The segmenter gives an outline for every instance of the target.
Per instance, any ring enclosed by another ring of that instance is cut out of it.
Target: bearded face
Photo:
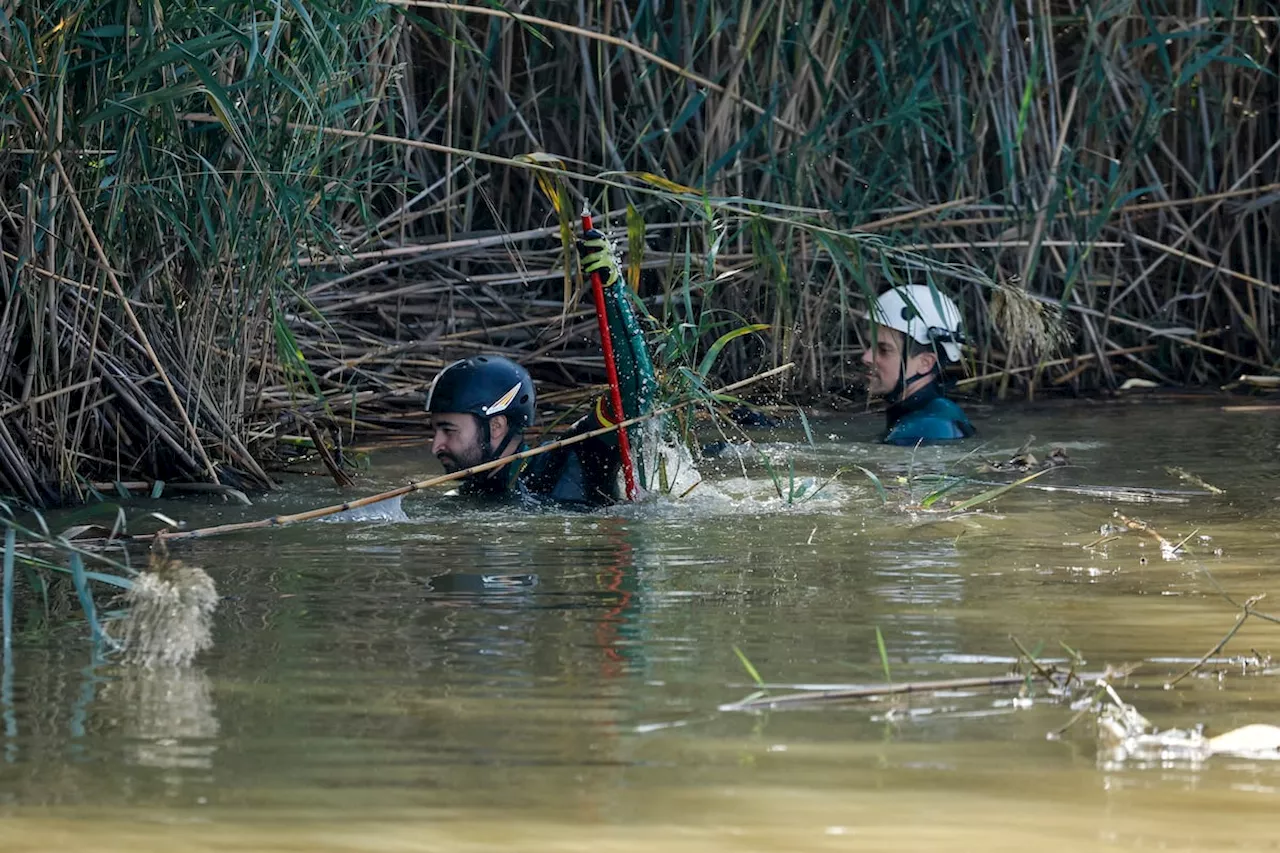
[[[504,446],[508,431],[508,421],[506,415],[496,415],[489,420],[489,447],[485,447],[482,440],[484,432],[479,417],[465,413],[438,413],[431,416],[433,431],[432,451],[448,474],[481,464],[491,458],[495,448]],[[508,446],[503,455],[510,455],[516,448]]]
[[[482,432],[479,419],[473,415],[461,413],[444,413],[432,415],[433,438],[431,450],[448,474],[480,464],[485,460],[485,449],[482,444]]]

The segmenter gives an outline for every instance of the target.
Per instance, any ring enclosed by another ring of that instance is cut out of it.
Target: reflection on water
[[[124,761],[142,766],[173,770],[212,770],[219,725],[215,715],[210,681],[201,670],[190,667],[162,667],[149,669],[132,667],[119,672],[103,684],[99,700],[101,711],[113,715],[117,728],[114,733],[125,745]],[[186,774],[176,773],[168,777],[179,783]]]
[[[1210,736],[1253,722],[1280,723],[1280,690],[1272,669],[1241,666],[1239,656],[1279,649],[1277,626],[1251,620],[1203,673],[1166,692],[1158,684],[1212,648],[1237,618],[1204,571],[1238,600],[1263,592],[1280,599],[1274,568],[1280,542],[1279,422],[1201,410],[1105,409],[1041,413],[1001,410],[978,422],[990,458],[1008,457],[1033,432],[1038,446],[1067,445],[1075,467],[1048,473],[1040,482],[1180,489],[1164,466],[1180,465],[1227,491],[1181,504],[1123,505],[1175,541],[1195,533],[1193,555],[1167,562],[1135,533],[1087,550],[1117,507],[1104,498],[1021,490],[962,520],[883,508],[868,480],[846,474],[813,500],[789,504],[752,460],[714,459],[689,497],[592,513],[461,511],[438,495],[412,497],[395,513],[194,543],[178,556],[209,569],[224,597],[215,616],[214,645],[191,669],[138,670],[93,662],[71,626],[55,637],[26,637],[5,672],[0,811],[2,850],[628,850],[1024,849],[1244,849],[1272,844],[1280,763],[1227,758],[1134,764],[1100,762],[1094,729],[1086,722],[1049,741],[1074,713],[1045,692],[967,691],[903,696],[841,707],[749,714],[715,710],[755,690],[739,651],[771,686],[834,685],[883,681],[876,629],[883,635],[892,679],[905,681],[1005,674],[1015,654],[1010,635],[1052,660],[1079,649],[1091,669],[1156,658],[1121,692],[1161,730],[1207,723]],[[879,470],[888,484],[907,472],[956,470],[975,447],[908,450],[859,443],[877,424],[814,423],[815,447],[798,431],[761,436],[772,459],[794,461],[797,476],[825,477],[852,463]],[[309,483],[245,509],[166,504],[193,523],[232,520],[336,502],[339,493]],[[433,473],[426,452],[381,455],[361,491],[372,492]]]

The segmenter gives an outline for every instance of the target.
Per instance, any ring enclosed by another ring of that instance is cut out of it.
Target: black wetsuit
[[[484,499],[517,499],[528,504],[551,502],[589,507],[609,505],[619,500],[617,484],[621,460],[617,434],[613,432],[541,454],[492,472],[463,480],[459,493]],[[610,254],[610,262],[604,271],[603,293],[617,371],[624,419],[630,419],[654,410],[657,381],[630,292],[622,279],[615,257]],[[578,420],[564,438],[612,425],[613,419],[605,415],[606,401],[597,399],[593,412]],[[627,430],[641,489],[647,486],[643,479],[644,446],[641,432],[633,426]],[[529,449],[523,443],[518,451]]]
[[[905,446],[955,440],[971,437],[976,432],[964,412],[953,402],[944,396],[939,382],[933,381],[905,399],[893,404],[887,411],[887,429],[882,441],[886,443]]]
[[[460,495],[491,500],[509,500],[531,505],[554,503],[590,508],[610,505],[619,499],[617,485],[621,459],[616,433],[608,433],[522,460],[490,473],[466,478],[458,490]],[[610,423],[604,419],[599,402],[594,413],[582,417],[563,438],[598,429]],[[521,444],[519,451],[529,450],[528,445]]]

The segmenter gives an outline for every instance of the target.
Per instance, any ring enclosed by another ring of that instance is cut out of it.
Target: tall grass
[[[156,7],[35,0],[13,8],[0,29],[3,73],[15,83],[0,102],[0,240],[8,299],[0,316],[0,491],[47,503],[95,479],[216,479],[266,486],[266,443],[293,433],[291,410],[371,435],[419,428],[422,387],[446,360],[480,349],[507,351],[531,366],[551,404],[604,377],[555,216],[530,172],[561,159],[573,205],[587,202],[629,246],[629,276],[673,351],[695,364],[725,331],[760,321],[770,332],[731,340],[714,364],[717,374],[748,374],[765,362],[796,361],[793,392],[848,397],[868,294],[896,282],[930,282],[958,298],[975,342],[967,368],[972,388],[1001,394],[1111,387],[1134,375],[1171,383],[1218,383],[1238,373],[1274,370],[1279,339],[1275,204],[1280,194],[1280,100],[1274,60],[1280,26],[1266,4],[1179,0],[952,2],[942,0],[675,2],[373,3],[185,2]]]
[[[257,410],[266,356],[294,378],[307,376],[287,317],[298,305],[298,259],[335,246],[335,224],[345,209],[364,205],[367,179],[394,155],[292,129],[281,122],[368,123],[370,91],[390,76],[382,54],[397,40],[403,21],[375,3],[275,5],[248,2],[147,4],[51,0],[12,5],[0,21],[0,134],[0,267],[6,299],[0,314],[0,491],[37,505],[81,497],[90,479],[121,480],[141,476],[271,486],[249,445],[245,416]],[[214,113],[214,124],[195,124],[183,117],[193,111]]]
[[[1072,312],[1074,333],[1064,352],[1097,359],[1025,377],[1026,382],[1104,386],[1131,372],[1175,382],[1216,382],[1240,369],[1255,370],[1275,364],[1277,258],[1270,250],[1280,169],[1275,143],[1280,126],[1274,58],[1278,28],[1265,4],[1196,2],[943,2],[939,0],[707,3],[530,3],[519,11],[558,22],[541,24],[433,3],[412,4],[453,41],[425,34],[411,56],[421,75],[439,81],[432,104],[441,142],[510,156],[533,147],[613,170],[646,171],[717,196],[756,199],[822,211],[816,220],[838,232],[869,231],[939,261],[972,265],[996,281]],[[802,225],[803,216],[787,213],[790,224],[739,216],[729,223],[716,270],[743,269],[732,288],[719,288],[713,304],[774,325],[771,357],[798,360],[809,389],[840,388],[855,344],[848,319],[861,293],[926,273]],[[959,295],[979,344],[973,369],[979,375],[1033,366],[1053,342],[1027,333],[1027,301],[951,279],[937,282]],[[539,221],[541,209],[516,176],[502,176],[511,193],[477,206],[473,187],[441,206],[436,232],[505,224],[514,230]],[[602,193],[612,210],[634,200],[651,223],[687,224],[699,216],[610,187]],[[652,230],[650,247],[679,255],[685,249],[680,231]],[[608,34],[627,45],[568,31],[566,25]],[[694,228],[692,249],[707,253],[710,242]],[[423,167],[444,178],[439,160],[424,156]],[[679,72],[647,58],[645,51],[669,61]],[[1122,351],[1148,345],[1142,357]]]
[[[1273,232],[1280,168],[1274,140],[1280,124],[1274,57],[1279,28],[1263,6],[1154,2],[1059,3],[825,2],[523,4],[520,8],[404,1],[413,22],[400,54],[415,73],[414,110],[388,110],[383,143],[402,147],[414,210],[396,212],[357,257],[315,262],[324,305],[382,344],[386,374],[376,380],[333,366],[354,385],[335,398],[394,384],[404,395],[422,370],[473,347],[507,347],[555,382],[602,376],[580,324],[551,322],[566,297],[554,216],[530,177],[508,164],[531,151],[548,152],[571,164],[574,199],[611,212],[610,224],[628,237],[633,280],[669,333],[708,317],[771,324],[768,338],[738,340],[723,355],[718,369],[741,374],[765,360],[798,362],[796,393],[848,395],[866,295],[900,281],[931,282],[958,297],[974,340],[966,385],[995,394],[1114,387],[1132,375],[1170,383],[1214,384],[1240,373],[1273,370],[1280,337]],[[421,367],[402,365],[409,345],[434,357]],[[728,325],[706,330],[706,347]]]

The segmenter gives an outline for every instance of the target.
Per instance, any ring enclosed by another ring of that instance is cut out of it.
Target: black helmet
[[[480,355],[453,362],[440,371],[433,381],[427,396],[426,411],[433,414],[446,413],[469,413],[479,418],[485,423],[495,415],[502,414],[507,416],[513,432],[519,432],[532,423],[534,414],[535,392],[531,378],[523,367],[504,357]]]

